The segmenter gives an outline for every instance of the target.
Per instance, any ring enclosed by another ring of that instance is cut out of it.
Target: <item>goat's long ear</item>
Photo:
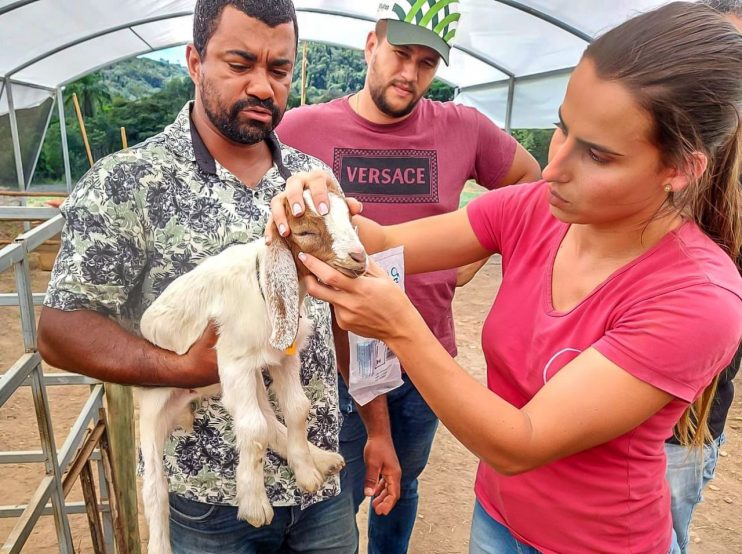
[[[298,330],[300,308],[299,303],[299,285],[295,262],[291,252],[283,239],[274,240],[267,248],[265,270],[266,296],[268,313],[272,326],[272,332],[269,342],[275,349],[286,350],[294,344]]]

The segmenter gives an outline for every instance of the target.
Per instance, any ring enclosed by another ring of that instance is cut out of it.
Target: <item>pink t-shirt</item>
[[[637,259],[618,270],[568,313],[554,310],[551,299],[551,278],[554,256],[569,226],[551,215],[547,199],[546,182],[512,186],[483,195],[468,206],[468,216],[477,238],[486,249],[502,254],[503,282],[482,330],[482,344],[487,363],[489,388],[514,406],[523,407],[561,368],[590,346],[632,375],[678,398],[629,433],[601,445],[517,476],[506,477],[480,462],[474,491],[485,510],[519,539],[545,553],[667,553],[671,538],[670,498],[665,479],[664,443],[685,408],[729,362],[742,336],[742,280],[730,258],[691,222],[686,222]]]
[[[495,188],[509,171],[515,154],[516,142],[482,114],[469,107],[423,99],[406,119],[398,123],[383,125],[373,124],[357,115],[345,97],[326,103],[289,110],[276,131],[280,140],[325,162],[332,168],[346,195],[358,198],[364,203],[364,216],[386,225],[453,211],[458,208],[461,191],[467,179],[475,179],[486,188]],[[455,288],[456,270],[438,272],[405,277],[406,292],[434,334],[452,355],[457,354],[451,305]]]

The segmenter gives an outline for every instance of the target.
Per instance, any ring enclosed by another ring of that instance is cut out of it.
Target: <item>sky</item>
[[[182,45],[145,54],[140,57],[158,60],[163,59],[171,63],[176,63],[185,66],[185,45]]]

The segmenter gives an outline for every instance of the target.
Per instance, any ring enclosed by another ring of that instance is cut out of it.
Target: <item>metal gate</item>
[[[1,554],[20,552],[39,518],[44,515],[53,515],[61,553],[70,554],[74,553],[68,515],[75,513],[86,514],[84,502],[65,503],[62,476],[66,472],[83,442],[90,426],[96,426],[100,419],[100,411],[103,405],[104,387],[101,382],[81,376],[66,374],[43,374],[41,360],[37,350],[34,305],[40,305],[44,295],[32,293],[28,254],[61,231],[64,220],[57,210],[52,208],[2,207],[0,211],[0,219],[24,221],[46,219],[44,223],[21,235],[11,244],[0,250],[0,272],[14,271],[17,293],[13,294],[0,294],[0,306],[19,306],[25,352],[0,378],[0,408],[22,385],[31,387],[41,442],[39,451],[0,452],[0,464],[44,463],[45,474],[27,505],[15,506],[0,506],[0,517],[19,519],[0,549]],[[56,449],[46,386],[73,385],[90,385],[91,391],[81,412],[61,448]],[[107,552],[114,552],[114,536],[110,497],[100,453],[93,455],[99,476],[100,502],[98,509],[103,515],[103,538]]]

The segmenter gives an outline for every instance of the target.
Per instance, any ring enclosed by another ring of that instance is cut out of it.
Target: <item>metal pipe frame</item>
[[[5,543],[0,549],[3,553],[14,554],[21,554],[24,545],[49,498],[54,484],[54,476],[47,475],[42,480],[29,502],[22,511],[17,524],[12,530]],[[60,543],[60,552],[73,552],[66,548],[66,544]],[[56,507],[56,503],[52,502],[51,515],[56,515],[57,511]]]
[[[593,40],[590,35],[558,19],[557,18],[535,8],[514,0],[493,0],[496,2],[510,7],[528,14],[544,21],[583,40],[589,43]]]
[[[13,10],[38,1],[39,0],[16,0],[15,2],[11,2],[7,5],[1,8],[0,9],[0,15],[2,15]]]
[[[512,134],[512,120],[514,99],[515,87],[515,78],[510,78],[508,86],[508,93],[506,110],[505,119],[505,129],[508,134]]]
[[[45,462],[45,457],[42,451],[38,450],[34,451],[16,451],[0,452],[0,465],[7,464],[39,463]],[[97,461],[101,459],[100,453],[96,451],[91,457],[91,459]],[[58,452],[59,457],[60,452]]]
[[[12,89],[12,83],[6,78],[6,90],[9,114],[10,129],[14,155],[19,190],[25,190],[25,182],[21,148],[16,114],[14,104]]]
[[[36,353],[37,341],[35,313],[33,303],[31,285],[30,270],[28,261],[26,245],[21,241],[17,241],[24,249],[24,258],[15,264],[15,275],[16,287],[20,302],[20,313],[25,351],[28,353]],[[38,361],[39,371],[40,371],[41,358],[39,357]],[[40,384],[43,389],[43,383]]]
[[[173,13],[132,21],[95,32],[60,45],[21,64],[8,71],[4,77],[10,78],[15,74],[47,57],[66,49],[95,38],[129,28],[137,37],[139,35],[132,29],[138,25],[193,15],[191,11],[182,11]],[[500,71],[509,78],[515,76],[513,72],[486,54],[479,52],[454,44],[451,48],[461,51],[474,58]],[[296,12],[315,13],[372,22],[376,22],[376,18],[354,14],[345,13],[338,10],[315,8],[297,8]],[[90,73],[101,67],[105,67],[116,62],[118,60],[110,60],[96,68],[88,70],[84,74]],[[541,14],[546,21],[549,16],[534,9],[532,15]],[[143,40],[141,41],[149,47],[141,53],[154,51],[151,46]],[[557,26],[565,30],[571,27],[562,22]],[[67,83],[79,77],[75,76],[58,85]],[[132,56],[128,55],[119,59],[126,59]],[[520,4],[515,1],[511,4]],[[41,89],[44,86],[38,85]],[[23,82],[19,80],[15,82]]]
[[[44,383],[45,387],[54,386],[83,385],[87,385],[91,387],[91,393],[94,392],[95,386],[103,383],[96,379],[79,374],[59,373],[44,373]],[[24,386],[30,386],[30,382],[28,381],[22,384]]]
[[[543,72],[514,78],[516,85],[525,82],[559,76],[569,75],[574,71],[575,67],[569,67],[560,69]],[[492,81],[488,82],[461,88],[459,92],[475,92],[481,90],[486,90],[491,88],[509,83],[510,79],[504,79],[502,80]]]
[[[52,93],[57,89],[53,86],[49,86],[36,83],[22,81],[17,79],[5,78],[10,83],[17,84],[17,85],[46,91]]]
[[[14,243],[0,250],[0,272],[14,267],[17,292],[13,297],[20,309],[25,352],[0,378],[0,406],[4,405],[19,386],[31,386],[42,451],[0,452],[0,464],[15,463],[45,463],[45,474],[28,504],[24,506],[0,506],[0,517],[14,517],[19,518],[0,550],[4,553],[20,553],[40,516],[48,514],[54,517],[60,553],[72,554],[74,551],[68,517],[69,513],[84,513],[84,507],[65,506],[62,475],[70,464],[83,441],[90,423],[99,424],[105,385],[85,377],[63,374],[44,376],[40,356],[36,350],[36,327],[33,296],[28,263],[28,254],[63,227],[63,218],[57,213],[53,218],[34,229],[19,236]],[[92,385],[91,393],[60,450],[56,449],[46,388],[47,384],[73,384]],[[103,509],[103,517],[106,543],[112,552],[113,534],[110,514]],[[101,485],[101,504],[110,499],[107,486]],[[99,473],[103,471],[99,460]]]
[[[40,360],[32,374],[32,392],[42,446],[42,450],[46,457],[45,465],[46,471],[46,476],[52,479],[50,493],[53,515],[59,543],[60,554],[74,554],[71,531],[68,518],[64,511],[64,497],[62,477],[58,461],[50,410],[45,388],[43,384],[43,372]],[[33,528],[46,502],[44,501],[33,507],[34,519],[29,521],[24,527],[24,531],[30,527],[29,531]],[[26,539],[15,541],[14,546],[22,546]],[[35,341],[35,325],[32,333]],[[16,529],[23,520],[23,515],[21,521],[16,525]],[[24,335],[30,334],[24,331]]]
[[[122,24],[106,28],[84,36],[80,37],[57,46],[28,60],[8,71],[5,76],[9,78],[26,68],[55,54],[62,51],[93,39],[127,29],[132,30],[133,27],[149,23],[193,15],[193,11],[182,11],[127,22]]]
[[[20,305],[19,295],[11,293],[2,293],[0,296],[0,307],[11,307]],[[46,294],[40,293],[33,293],[33,305],[38,306],[42,305]]]
[[[14,505],[10,506],[0,506],[0,518],[16,518],[21,516],[27,505]],[[84,502],[71,502],[65,504],[65,512],[68,514],[85,514],[86,510]],[[110,516],[110,506],[106,503],[99,502],[98,507],[98,511]],[[41,511],[40,516],[48,516],[53,514],[51,505],[46,505]],[[101,455],[94,455],[94,459],[99,459]],[[109,547],[108,552],[114,552]]]
[[[63,473],[66,472],[75,454],[85,438],[85,433],[90,423],[94,425],[99,421],[99,410],[103,406],[104,388],[103,384],[98,384],[94,388],[66,439],[60,450],[60,468]]]
[[[461,46],[454,43],[451,49],[459,50],[480,61],[500,71],[509,77],[514,77],[513,73],[490,57],[483,54]],[[351,14],[336,10],[317,8],[296,8],[296,12],[312,13],[342,17],[376,23],[376,18],[355,14]],[[339,45],[347,48],[348,45]]]
[[[62,231],[64,224],[64,220],[57,208],[26,208],[29,210],[44,210],[43,214],[52,213],[45,210],[50,210],[55,212],[51,218],[44,218],[36,216],[32,219],[48,219],[45,222],[37,226],[32,230],[19,235],[14,241],[18,243],[24,243],[27,253],[33,250]],[[0,220],[2,218],[0,213]]]
[[[68,193],[72,193],[72,187],[71,168],[68,144],[68,140],[66,126],[66,119],[64,107],[63,87],[58,87],[56,93],[57,99],[58,115],[60,123],[60,129],[63,158],[65,174],[65,178],[66,188]]]
[[[29,60],[9,71],[6,76],[9,77],[48,56],[91,39],[128,28],[135,34],[133,27],[148,23],[192,15],[192,11],[182,11],[128,22],[96,32],[63,44]],[[492,0],[495,2],[525,13],[548,23],[561,30],[589,43],[594,39],[590,34],[545,12],[516,0]],[[486,54],[468,49],[454,44],[453,47],[500,71],[509,78],[516,78],[514,73]],[[317,8],[297,8],[297,12],[315,13],[342,17],[371,22],[375,22],[375,18],[358,14],[353,14],[336,10]],[[20,0],[0,9],[0,15],[31,3],[38,0]],[[87,70],[86,74],[131,56],[127,56],[114,60],[110,60],[92,70]],[[13,80],[17,83],[49,90],[55,89],[36,84]],[[78,78],[79,74],[62,83],[58,83],[57,87]],[[148,47],[142,53],[154,51],[151,46],[142,40]],[[171,45],[163,45],[162,48],[182,44],[178,42]]]
[[[38,353],[37,352],[27,353],[22,356],[4,373],[0,379],[0,407],[2,407],[12,395],[27,379],[35,368],[41,363],[41,359]]]
[[[0,251],[0,273],[8,269],[23,258],[25,254],[23,247],[16,243],[5,246]]]
[[[47,207],[49,208],[39,207],[11,206],[0,207],[0,220],[32,221],[41,220],[49,220],[59,215],[59,211],[57,208]]]

